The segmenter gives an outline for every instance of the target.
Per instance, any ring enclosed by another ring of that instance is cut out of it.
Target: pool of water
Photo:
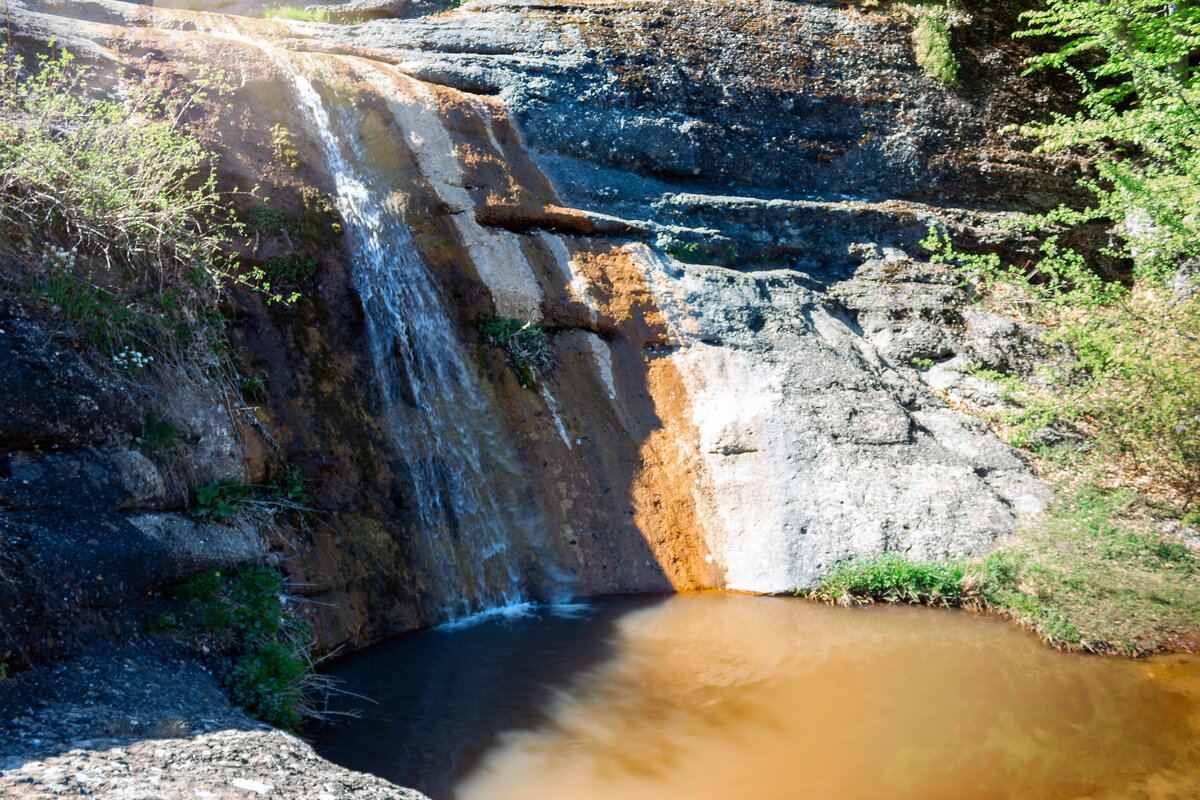
[[[322,729],[316,747],[327,759],[419,789],[437,800],[605,800],[737,798],[741,800],[1063,798],[1200,798],[1200,659],[1177,656],[1138,661],[1058,653],[1005,623],[964,613],[905,607],[830,608],[795,599],[700,594],[600,600],[585,606],[548,608],[405,636],[354,655],[334,670],[349,689],[375,702],[348,700],[363,716]]]

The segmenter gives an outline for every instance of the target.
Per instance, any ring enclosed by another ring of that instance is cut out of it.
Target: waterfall
[[[331,56],[295,53],[244,35],[215,16],[213,34],[250,44],[266,53],[291,81],[297,104],[335,182],[335,199],[353,255],[353,285],[361,298],[379,396],[394,445],[409,474],[410,503],[419,535],[423,538],[422,583],[450,620],[527,600],[521,565],[531,534],[543,525],[509,435],[500,427],[496,411],[485,396],[476,365],[458,335],[439,288],[417,248],[386,177],[372,168],[372,159],[358,132],[361,116],[352,103],[336,101],[334,91],[321,92],[316,79]]]
[[[308,75],[318,73],[318,57],[276,53],[276,60],[291,79],[301,108],[324,152],[327,166],[336,181],[336,203],[354,251],[353,282],[364,308],[378,388],[394,442],[410,474],[417,523],[436,571],[432,587],[451,617],[523,601],[518,557],[510,545],[519,533],[521,500],[508,490],[509,479],[520,474],[520,466],[510,457],[511,447],[482,391],[478,373],[446,310],[444,300],[392,198],[393,190],[369,170],[370,157],[357,134],[354,106],[326,104]]]

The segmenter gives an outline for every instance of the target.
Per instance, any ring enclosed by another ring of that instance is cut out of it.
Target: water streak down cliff
[[[449,16],[334,26],[160,11],[135,26],[125,4],[87,0],[71,12],[104,17],[90,41],[120,35],[181,72],[205,62],[227,65],[238,78],[242,118],[217,131],[235,163],[245,141],[280,126],[294,137],[302,178],[329,192],[346,227],[347,268],[363,330],[321,331],[369,354],[371,386],[337,385],[338,398],[375,407],[396,464],[371,468],[393,479],[361,484],[376,517],[315,536],[296,568],[331,603],[374,603],[352,635],[370,639],[397,621],[430,621],[525,599],[562,595],[713,587],[777,593],[807,587],[838,558],[896,550],[918,558],[981,554],[1044,502],[1044,492],[1025,463],[979,423],[956,412],[919,380],[911,359],[937,358],[949,373],[1010,358],[1024,330],[964,305],[952,278],[913,257],[930,222],[984,231],[1000,210],[970,208],[973,192],[1005,203],[1020,184],[1053,196],[1061,178],[1006,142],[997,130],[1025,88],[987,83],[986,60],[964,56],[964,89],[946,90],[914,67],[904,27],[894,19],[816,4],[705,2],[664,10],[659,3],[590,3],[563,7],[506,0],[479,1]],[[482,342],[471,323],[483,312],[547,325],[555,367],[534,392],[521,386],[500,352]],[[325,441],[329,485],[355,456]],[[411,596],[380,603],[379,575],[415,587]],[[650,47],[660,28],[682,37]],[[750,76],[729,73],[730,57]]]
[[[280,54],[275,61],[287,72],[313,134],[321,144],[337,189],[337,205],[353,242],[353,280],[364,307],[376,377],[392,439],[410,471],[419,531],[424,538],[430,582],[445,612],[455,617],[491,607],[509,605],[525,599],[516,552],[527,535],[544,527],[528,500],[521,467],[510,457],[513,447],[480,389],[480,376],[453,326],[443,298],[422,259],[387,186],[368,172],[369,157],[355,134],[354,106],[343,103],[331,114],[309,75],[319,74],[319,59]]]

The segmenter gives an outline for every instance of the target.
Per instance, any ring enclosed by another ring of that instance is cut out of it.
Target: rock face
[[[560,7],[483,1],[447,18],[379,21],[352,27],[294,26],[324,40],[321,81],[381,93],[386,104],[340,130],[369,137],[368,161],[408,164],[415,173],[403,215],[432,271],[442,276],[465,329],[474,313],[495,313],[549,325],[558,357],[540,398],[527,396],[490,363],[498,410],[521,436],[508,442],[534,477],[514,495],[535,494],[543,533],[514,535],[582,592],[709,588],[785,592],[809,586],[836,559],[895,550],[920,558],[982,553],[1046,500],[1030,470],[979,423],[946,409],[910,366],[924,351],[891,348],[859,326],[878,310],[915,338],[932,306],[943,305],[943,338],[1005,323],[965,307],[965,297],[877,293],[880,305],[841,303],[828,286],[871,259],[907,260],[931,224],[985,226],[997,217],[996,203],[1060,196],[1069,175],[1044,168],[997,133],[1013,112],[1029,113],[1030,84],[986,78],[1013,74],[1017,51],[996,49],[971,64],[965,90],[954,92],[927,79],[911,61],[906,28],[885,17],[818,5],[783,3],[694,3],[682,8],[628,1]],[[933,198],[977,210],[923,204]]]
[[[913,58],[909,26],[900,19],[847,6],[784,1],[659,3],[652,0],[613,0],[567,5],[498,0],[478,0],[449,18],[377,21],[361,26],[321,30],[319,35],[383,52],[416,78],[471,93],[499,97],[571,203],[619,214],[644,207],[685,186],[754,189],[755,196],[816,199],[847,195],[862,199],[934,198],[951,203],[1037,202],[1031,195],[1072,189],[1067,175],[1054,176],[999,131],[1018,114],[1052,98],[1044,86],[1020,76],[1023,51],[1003,41],[1008,31],[986,12],[977,16],[955,51],[964,64],[961,88],[950,90],[925,76]]]
[[[133,439],[150,408],[162,410],[161,402],[148,403],[138,388],[88,362],[75,351],[81,343],[35,319],[32,311],[14,302],[0,301],[0,347],[8,356],[0,365],[0,385],[5,396],[0,418],[0,604],[0,648],[18,662],[139,629],[145,620],[130,610],[147,592],[213,566],[265,560],[269,550],[257,532],[247,526],[197,522],[179,513],[145,511],[179,506],[172,475],[135,446]],[[192,387],[192,400],[202,406],[189,420],[196,439],[182,447],[191,479],[202,482],[241,472],[242,455],[230,420],[205,400],[210,387]]]
[[[261,186],[273,209],[307,225],[322,247],[316,279],[296,305],[274,307],[247,293],[234,296],[230,328],[247,370],[265,383],[265,400],[249,402],[185,375],[140,385],[114,375],[19,293],[21,248],[0,249],[0,400],[0,649],[36,661],[144,626],[147,594],[213,565],[277,561],[307,605],[320,646],[357,645],[509,599],[706,588],[785,593],[810,587],[837,559],[895,551],[920,559],[983,554],[1047,500],[1031,469],[980,422],[948,408],[939,391],[973,392],[970,366],[1027,371],[1038,332],[974,308],[954,277],[922,260],[921,240],[931,225],[1013,252],[1029,243],[1004,240],[994,223],[1018,207],[1050,207],[1071,194],[1076,167],[1037,159],[1000,131],[1006,123],[1051,109],[1056,97],[1017,68],[1024,54],[986,13],[954,37],[962,84],[948,89],[920,72],[903,19],[815,2],[606,0],[570,4],[477,0],[447,14],[437,1],[321,3],[355,25],[274,21],[102,0],[13,0],[13,42],[34,54],[54,38],[98,69],[94,86],[113,88],[116,74],[168,89],[195,79],[201,67],[225,67],[232,93],[197,110],[194,128],[219,153],[223,187]],[[368,778],[333,773],[298,742],[234,718],[188,729],[201,737],[167,743],[147,729],[110,742],[86,708],[99,705],[86,687],[60,707],[81,718],[78,734],[8,753],[0,785],[22,797],[100,785],[113,793],[144,794],[155,777],[174,794],[409,797]],[[181,513],[195,485],[231,475],[262,483],[285,463],[302,469],[318,513],[307,529],[269,539],[247,526],[201,523]],[[529,386],[479,330],[480,315],[506,316],[546,328],[551,366]],[[148,411],[171,420],[187,435],[170,463],[136,441]],[[241,254],[251,267],[287,250],[286,233],[257,235]],[[179,685],[215,692],[210,675],[181,655]],[[151,676],[167,671],[137,639],[129,669]],[[211,2],[211,11],[259,14],[261,2]],[[230,769],[231,753],[255,753],[254,769]],[[55,722],[33,715],[24,741]],[[118,681],[116,662],[88,667]]]
[[[804,589],[837,559],[889,551],[925,558],[982,554],[1046,500],[1031,470],[980,423],[950,410],[924,382],[1021,361],[1037,335],[972,307],[948,280],[920,263],[920,241],[931,224],[995,240],[993,223],[1015,206],[1044,206],[1066,197],[1074,172],[1037,159],[999,131],[1008,121],[1044,111],[1055,97],[1015,68],[1024,53],[1004,40],[1002,22],[984,15],[956,41],[963,83],[952,90],[926,77],[912,59],[907,22],[857,9],[795,2],[602,2],[568,5],[482,0],[441,16],[383,3],[359,25],[267,21],[92,1],[18,4],[16,27],[27,43],[57,26],[84,52],[100,50],[150,81],[185,81],[202,64],[226,66],[234,76],[233,113],[215,107],[203,126],[230,184],[262,183],[285,211],[310,214],[314,197],[336,210],[348,232],[322,259],[318,289],[294,308],[270,308],[246,297],[235,337],[270,388],[247,463],[252,472],[286,460],[307,474],[326,523],[296,544],[284,566],[323,605],[315,620],[322,644],[362,643],[503,597],[708,588],[778,592]],[[517,318],[549,329],[553,368],[531,391],[474,327],[481,313]],[[430,282],[434,308],[379,311],[379,290],[410,278],[381,278],[388,263]],[[435,347],[458,388],[430,401],[417,352],[434,337],[431,319],[456,342]],[[149,516],[129,529],[176,547],[194,532]],[[103,428],[80,410],[54,437]],[[501,532],[481,542],[479,516]],[[913,370],[914,358],[942,361],[935,370]],[[261,260],[273,252],[269,240],[246,257]],[[138,473],[135,454],[124,453],[125,473]],[[152,475],[134,493],[155,495]],[[452,424],[424,426],[431,414]]]

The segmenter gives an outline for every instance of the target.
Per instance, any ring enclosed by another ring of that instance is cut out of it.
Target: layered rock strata
[[[59,26],[82,51],[99,51],[149,80],[187,79],[203,64],[227,67],[235,85],[233,108],[205,122],[230,184],[268,181],[270,194],[287,199],[312,186],[335,207],[340,192],[312,116],[296,98],[297,70],[337,115],[363,171],[387,189],[374,199],[406,226],[470,357],[464,363],[502,429],[495,443],[512,470],[480,477],[521,507],[510,541],[526,596],[712,588],[781,592],[806,588],[837,559],[895,550],[919,558],[982,554],[1045,501],[1045,493],[1021,460],[971,419],[949,410],[909,366],[926,352],[892,346],[938,315],[948,330],[1003,324],[949,296],[906,309],[903,292],[859,306],[829,286],[864,264],[909,262],[930,224],[984,235],[1016,200],[1040,206],[1063,195],[1072,173],[1036,160],[998,130],[1016,114],[1032,113],[1039,87],[1014,75],[1019,49],[966,39],[962,87],[950,90],[926,77],[911,59],[905,26],[892,17],[818,4],[698,2],[677,7],[628,1],[557,5],[477,1],[449,15],[343,25],[255,20],[93,1],[71,4],[29,3],[16,19],[29,41]],[[437,567],[413,526],[415,489],[379,403],[353,278],[361,254],[352,236],[325,257],[317,293],[295,309],[270,309],[248,300],[238,334],[252,366],[269,376],[270,398],[257,416],[280,456],[315,478],[317,503],[333,513],[285,566],[327,610],[317,613],[322,642],[361,642],[444,614]],[[551,333],[554,369],[532,392],[473,328],[480,313],[543,324]],[[903,330],[883,343],[869,315],[888,316]],[[286,167],[276,154],[279,129],[286,131],[296,156]]]

